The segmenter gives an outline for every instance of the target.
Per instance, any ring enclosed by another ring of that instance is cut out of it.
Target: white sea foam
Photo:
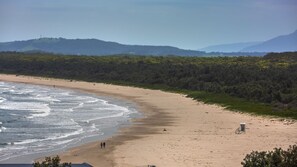
[[[51,96],[41,95],[36,95],[36,97],[30,97],[30,99],[44,102],[60,102],[60,100],[52,97]]]
[[[3,126],[1,125],[3,125],[1,121],[0,124],[0,132],[2,132],[6,130],[7,128]]]
[[[102,99],[98,100],[100,101],[104,104],[109,104],[108,101]]]
[[[29,139],[22,141],[15,142],[16,145],[24,145],[32,143],[40,142],[45,141],[53,141],[62,139],[76,135],[78,135],[84,132],[82,128],[81,128],[77,130],[76,131],[64,134],[57,134],[56,136],[50,137],[43,139]]]
[[[83,108],[85,103],[84,102],[80,102],[79,104],[74,107],[71,107],[67,109],[61,109],[63,110],[59,109],[59,110],[69,112],[73,112],[73,111],[78,109]]]
[[[72,122],[76,124],[77,124],[76,120],[75,122],[74,119],[71,118],[71,120],[70,118],[71,122]]]
[[[5,102],[4,104],[0,106],[0,109],[9,110],[16,111],[14,110],[23,111],[28,111],[33,113],[27,118],[41,117],[44,117],[49,115],[50,113],[50,107],[49,109],[48,104],[45,104],[33,102]]]
[[[33,116],[31,117],[45,117],[49,115],[51,110],[48,106],[48,104],[44,104],[40,105],[40,106],[33,109],[33,111],[36,113],[31,115]]]
[[[27,89],[21,89],[15,90],[13,89],[9,91],[14,92],[14,94],[21,95],[25,94],[29,94],[35,91]]]
[[[64,134],[54,137],[51,137],[46,140],[54,140],[66,138],[72,136],[78,135],[84,132],[83,128],[81,128],[77,130],[76,131]]]
[[[86,101],[86,103],[95,103],[99,101],[99,99],[94,98],[91,100]]]
[[[58,108],[56,109],[55,110],[55,111],[63,113],[66,112],[73,112],[74,111],[73,108],[69,108],[63,109]]]
[[[125,112],[120,112],[112,115],[102,116],[94,118],[89,119],[84,121],[84,122],[88,122],[102,119],[112,118],[119,117],[123,116]]]
[[[93,123],[91,126],[91,128],[96,129],[96,125]]]
[[[40,141],[41,140],[35,139],[27,139],[27,140],[15,142],[14,144],[17,145],[29,144],[32,143]]]
[[[80,103],[75,107],[72,108],[72,112],[74,108],[75,109],[82,108],[84,105],[84,103],[82,102]]]
[[[7,100],[6,98],[2,97],[0,97],[0,103],[1,103]]]
[[[0,126],[0,133],[5,131],[7,128],[2,126]]]
[[[61,145],[69,143],[73,141],[75,139],[68,139],[70,140],[65,140],[54,143],[57,145]]]
[[[16,91],[14,89],[10,89],[7,91],[12,92],[14,93]]]
[[[128,108],[115,105],[111,105],[110,107],[104,107],[96,108],[96,110],[111,111],[119,111],[127,113],[132,111],[128,109]]]
[[[31,110],[31,111],[35,112],[26,118],[28,118],[31,119],[37,117],[45,117],[49,115],[51,110],[48,106],[48,105],[45,104],[44,106],[47,106],[41,109],[35,109]]]

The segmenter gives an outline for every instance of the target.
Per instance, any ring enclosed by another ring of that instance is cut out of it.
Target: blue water
[[[121,123],[129,121],[132,115],[137,113],[133,106],[106,99],[95,95],[64,89],[23,84],[0,82],[0,161],[13,157],[40,152],[44,152],[56,149],[64,148],[71,144],[76,143],[88,137],[104,135],[107,129],[118,126]]]

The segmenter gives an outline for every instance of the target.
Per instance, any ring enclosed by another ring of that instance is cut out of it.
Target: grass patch
[[[185,94],[187,94],[189,98],[190,97],[196,100],[202,101],[208,104],[218,104],[230,110],[235,111],[250,113],[252,114],[266,116],[271,116],[285,118],[291,118],[297,120],[297,111],[287,109],[283,110],[274,107],[268,104],[250,101],[240,98],[234,97],[224,94],[218,94],[205,92],[197,91],[186,91]]]

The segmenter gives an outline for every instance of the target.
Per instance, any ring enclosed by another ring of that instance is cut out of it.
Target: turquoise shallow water
[[[90,138],[99,138],[116,131],[115,129],[122,124],[126,124],[133,117],[137,115],[137,111],[133,105],[129,103],[95,95],[81,92],[76,92],[71,90],[48,87],[32,85],[0,82],[0,162],[12,158],[32,154],[48,152],[55,150],[60,150],[74,144]]]

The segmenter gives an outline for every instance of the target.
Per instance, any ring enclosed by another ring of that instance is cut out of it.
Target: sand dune
[[[81,90],[117,98],[129,99],[137,103],[140,111],[144,113],[145,118],[134,120],[134,124],[130,127],[122,128],[120,132],[106,141],[107,145],[107,149],[99,149],[100,145],[100,141],[83,145],[69,150],[61,154],[63,161],[80,162],[87,162],[97,167],[113,166],[122,167],[156,165],[157,167],[162,166],[174,166],[179,167],[183,166],[224,167],[238,167],[246,154],[254,150],[271,150],[275,147],[282,147],[286,148],[290,145],[297,143],[297,124],[275,118],[259,117],[228,111],[221,107],[214,105],[208,105],[195,101],[180,94],[170,93],[162,91],[95,83],[62,80],[33,77],[8,75],[0,75],[0,80],[4,81],[19,82],[62,87]],[[241,134],[236,134],[235,131],[241,122],[245,122],[247,127],[246,132]]]

